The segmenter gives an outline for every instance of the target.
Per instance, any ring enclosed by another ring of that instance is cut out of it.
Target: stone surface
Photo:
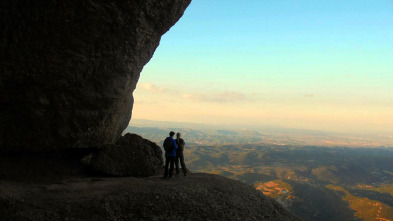
[[[128,133],[121,137],[115,145],[109,145],[100,150],[85,157],[82,161],[91,166],[93,170],[109,175],[120,176],[149,176],[162,171],[163,163],[163,153],[160,147],[155,143],[143,138],[138,135]]]
[[[90,178],[66,180],[55,184],[27,184],[4,182],[0,182],[0,220],[30,220],[34,221],[73,220],[200,220],[253,220],[257,221],[270,220],[294,221],[299,219],[293,216],[279,204],[261,193],[250,186],[234,180],[215,175],[193,173],[186,177],[181,176],[170,179],[162,179],[158,177],[142,178]]]
[[[81,163],[81,159],[91,153],[100,150],[96,148],[75,148],[73,149],[67,149],[36,152],[18,152],[0,154],[0,182],[4,180],[10,180],[20,182],[45,182],[49,181],[56,182],[62,179],[72,177],[83,177],[97,175],[101,175],[86,165]]]
[[[161,37],[182,15],[191,0],[90,0],[86,1],[74,0],[46,0],[40,1],[18,0],[1,0],[0,5],[0,151],[41,150],[46,149],[90,147],[105,144],[112,144],[118,139],[130,120],[133,102],[132,92],[135,88],[142,68],[149,61],[158,45]]]

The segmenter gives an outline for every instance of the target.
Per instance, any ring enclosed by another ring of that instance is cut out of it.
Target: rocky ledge
[[[162,179],[158,176],[146,178],[89,178],[69,179],[53,184],[28,184],[0,181],[0,220],[35,220],[40,221],[51,220],[286,220],[300,220],[292,215],[274,200],[268,198],[250,186],[243,183],[216,175],[193,173],[186,177],[181,176],[170,179]]]

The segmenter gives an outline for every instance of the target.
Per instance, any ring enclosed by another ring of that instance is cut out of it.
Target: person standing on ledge
[[[176,151],[176,157],[175,161],[176,169],[176,175],[179,174],[179,159],[183,172],[184,176],[186,176],[187,172],[186,167],[184,161],[184,154],[183,154],[185,143],[183,139],[182,140],[181,135],[182,134],[178,133],[176,135],[176,143],[178,148]]]
[[[176,142],[173,137],[175,134],[176,133],[172,131],[169,133],[169,137],[166,138],[163,144],[163,145],[165,152],[165,169],[164,178],[167,178],[169,174],[169,178],[171,178],[173,173],[174,168],[174,164],[176,156],[176,152],[177,148]],[[169,163],[170,165],[169,171],[168,172]]]

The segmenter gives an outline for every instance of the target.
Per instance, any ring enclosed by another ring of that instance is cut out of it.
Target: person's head
[[[178,132],[176,135],[177,138],[180,138],[181,136],[180,132],[179,134]]]
[[[170,130],[169,136],[172,137],[175,135],[175,132],[171,131]]]

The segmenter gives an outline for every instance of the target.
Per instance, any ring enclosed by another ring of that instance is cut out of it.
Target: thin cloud
[[[248,101],[252,100],[248,98],[245,94],[237,92],[231,92],[227,91],[227,92],[218,93],[210,94],[195,94],[190,93],[184,94],[181,96],[186,99],[195,100],[206,102],[222,103],[226,103],[241,102]]]
[[[150,83],[141,83],[137,86],[140,88],[147,91],[151,92],[155,92],[162,93],[168,90],[165,89],[165,88],[157,86],[157,85]]]
[[[137,87],[143,90],[151,93],[160,94],[169,94],[173,95],[178,94],[180,93],[176,90],[160,86],[156,85],[152,83],[140,83]]]
[[[226,92],[210,93],[184,93],[181,95],[183,99],[198,101],[204,102],[219,103],[226,103],[243,102],[252,101],[251,96],[243,93],[231,91],[224,91]],[[158,94],[179,94],[178,91],[167,88],[151,83],[139,83],[138,88],[151,93]]]
[[[316,96],[313,94],[305,94],[304,97],[311,98]]]

